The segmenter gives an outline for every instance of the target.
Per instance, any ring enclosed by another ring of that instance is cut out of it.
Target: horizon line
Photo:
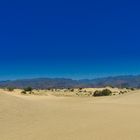
[[[123,75],[119,74],[121,75],[117,75],[103,76],[98,76],[94,78],[74,78],[70,77],[72,78],[64,77],[59,77],[55,76],[57,77],[43,76],[45,77],[42,76],[38,77],[40,76],[36,77],[24,78],[25,77],[21,78],[17,78],[2,80],[0,80],[0,82],[9,81],[14,81],[23,80],[27,80],[42,79],[66,79],[79,81],[80,80],[93,80],[107,78],[124,77],[122,76],[140,76],[140,74],[121,74]]]

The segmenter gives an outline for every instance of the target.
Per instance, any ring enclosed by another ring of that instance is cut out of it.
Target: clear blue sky
[[[0,80],[7,79],[27,78],[36,77],[60,77],[83,78],[92,78],[112,75],[135,74],[140,74],[140,5],[140,1],[136,0],[109,0],[101,0],[83,1],[79,0],[69,1],[46,1],[48,0],[40,1],[25,1],[23,2],[19,1],[5,1],[5,3],[0,3]]]

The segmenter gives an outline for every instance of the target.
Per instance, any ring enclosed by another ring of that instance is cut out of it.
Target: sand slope
[[[0,92],[0,139],[3,140],[139,140],[140,138],[140,92],[132,93],[119,96],[93,98],[91,97],[79,98],[81,97],[55,97],[51,96],[41,97],[37,99],[35,96],[23,97],[22,95],[16,96],[11,95]]]

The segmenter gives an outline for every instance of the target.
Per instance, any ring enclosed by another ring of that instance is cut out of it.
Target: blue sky
[[[39,1],[8,1],[0,4],[0,76],[0,80],[24,78],[41,77],[55,77],[82,78],[90,78],[114,75],[136,74],[140,74],[140,15],[140,2],[135,0],[131,1],[127,0],[105,1],[100,0],[86,1],[49,1]]]

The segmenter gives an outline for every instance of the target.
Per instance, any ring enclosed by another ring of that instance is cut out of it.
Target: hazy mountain
[[[140,88],[140,75],[135,76],[131,76],[132,75],[128,76],[122,76],[110,77],[94,79],[91,80],[87,79],[80,80],[76,80],[61,78],[44,78],[28,79],[8,81],[1,81],[0,83],[0,87],[10,87],[23,88],[29,86],[33,87],[34,88],[46,89],[47,88],[66,88],[83,87],[102,87],[106,86],[121,87],[133,87]]]

